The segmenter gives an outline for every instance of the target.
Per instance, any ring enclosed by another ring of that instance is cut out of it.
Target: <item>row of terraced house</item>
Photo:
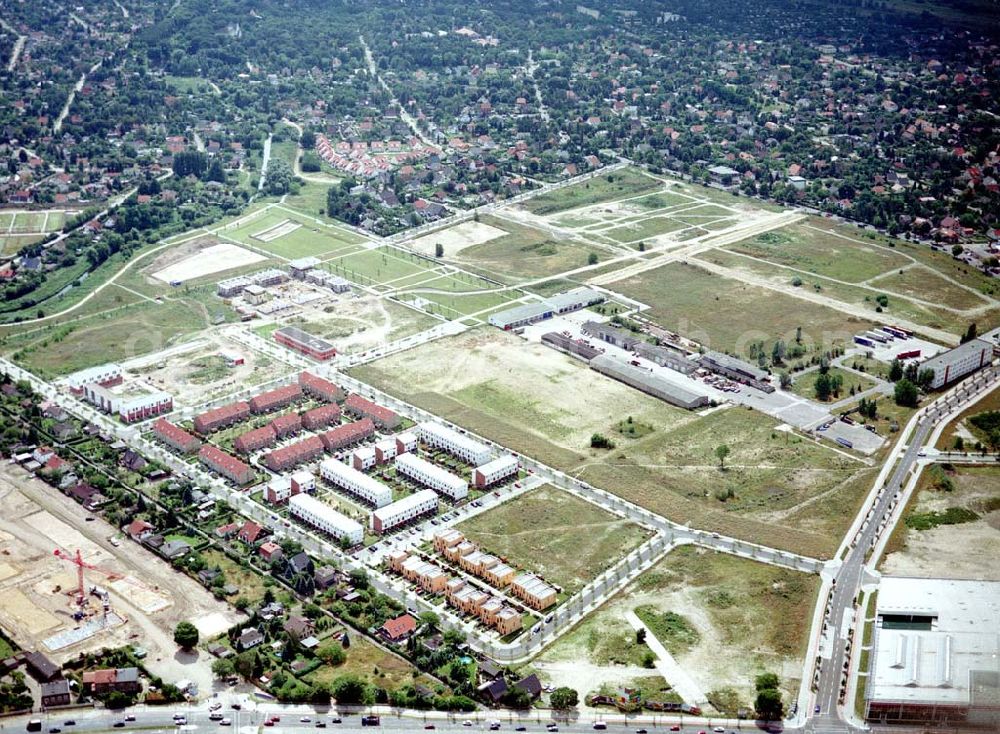
[[[449,604],[463,613],[477,617],[484,624],[494,629],[502,636],[506,636],[522,628],[522,615],[518,610],[506,604],[504,600],[475,587],[462,578],[449,578],[446,572],[434,564],[398,549],[387,556],[387,565],[389,569],[429,593],[436,594],[444,593]]]
[[[464,534],[453,528],[443,528],[435,531],[433,542],[435,551],[450,562],[460,567],[463,571],[484,579],[492,586],[502,589],[509,587],[511,592],[528,606],[539,611],[544,610],[556,603],[558,594],[556,589],[534,574],[526,572],[519,572],[495,556],[481,551],[475,544],[465,538]]]

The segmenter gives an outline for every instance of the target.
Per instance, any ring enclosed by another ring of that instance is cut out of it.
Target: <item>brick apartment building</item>
[[[212,445],[205,444],[199,451],[199,460],[209,468],[225,478],[240,486],[248,484],[254,480],[256,474],[252,467]]]
[[[334,452],[362,441],[374,435],[375,431],[375,424],[371,418],[364,419],[336,427],[324,433],[320,437],[327,451]]]
[[[205,435],[247,419],[251,416],[249,403],[243,401],[239,401],[208,410],[194,417],[194,428],[197,433]]]
[[[339,402],[343,401],[346,395],[344,391],[338,386],[328,380],[317,376],[307,371],[304,371],[299,374],[299,383],[305,393],[316,399],[331,403]]]
[[[269,424],[265,426],[247,431],[236,438],[234,442],[234,450],[242,454],[248,454],[267,447],[272,446],[276,443],[277,439],[275,432]]]
[[[153,423],[152,432],[156,438],[176,451],[185,454],[190,454],[195,452],[201,447],[202,443],[198,438],[164,418],[160,418]]]
[[[265,459],[266,466],[272,471],[278,472],[286,470],[300,464],[313,460],[324,452],[324,441],[318,436],[311,436],[268,453]]]
[[[341,409],[335,402],[305,411],[301,416],[301,426],[308,430],[317,430],[339,422],[341,415]]]
[[[383,430],[394,430],[399,426],[400,418],[395,412],[383,406],[377,404],[357,394],[350,394],[344,404],[346,412],[358,418],[371,418],[376,425]]]
[[[293,412],[282,415],[272,420],[270,426],[279,439],[299,433],[302,429],[303,425],[302,417],[298,414]]]
[[[276,411],[295,402],[303,397],[302,388],[297,384],[291,384],[261,393],[248,400],[250,411],[255,414],[264,414]]]

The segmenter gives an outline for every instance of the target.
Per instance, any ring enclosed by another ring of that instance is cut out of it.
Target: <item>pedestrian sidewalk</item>
[[[635,630],[644,630],[646,635],[645,642],[656,656],[655,665],[656,669],[686,703],[703,707],[707,705],[707,697],[697,684],[677,662],[633,611],[629,609],[624,616]]]

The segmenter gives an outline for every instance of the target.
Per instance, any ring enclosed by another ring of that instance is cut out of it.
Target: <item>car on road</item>
[[[472,721],[467,719],[462,722],[462,726],[466,727],[470,727],[474,725]]]
[[[48,729],[49,733],[50,734],[60,734],[61,730],[60,728],[56,727],[52,727]]]
[[[125,722],[134,722],[136,719],[135,715],[131,714],[129,714],[124,717]]]
[[[209,720],[214,721],[218,721],[223,719],[224,718],[222,714],[218,712],[214,712],[209,715]]]
[[[221,726],[231,726],[232,722],[231,718],[225,717],[227,718],[222,718],[219,722],[220,727]]]
[[[515,728],[515,731],[522,732],[527,730],[525,726],[519,726]]]
[[[489,730],[492,731],[496,731],[500,729],[501,727],[500,723],[496,721],[489,723]]]
[[[211,711],[216,711],[222,707],[222,703],[217,701],[212,703],[209,707],[210,712]]]
[[[272,727],[274,726],[274,722],[272,719],[268,718],[262,724],[266,727]]]
[[[636,730],[636,734],[648,734],[647,730],[645,728],[641,728]]]
[[[67,720],[64,722],[64,726],[73,726],[76,724],[75,720]]]
[[[316,728],[326,728],[327,726],[326,722],[320,720],[316,722]]]
[[[670,731],[675,732],[679,732],[682,728],[678,725],[674,725],[670,727]]]
[[[304,716],[298,720],[302,723],[309,723],[312,721],[310,716]]]
[[[725,729],[723,728],[725,727],[717,726],[713,728],[713,732],[717,734],[725,734]]]
[[[122,728],[126,725],[124,721],[115,721],[113,725],[114,728]]]
[[[341,724],[343,720],[339,717],[335,717],[331,719],[331,723],[336,724]]]
[[[435,725],[433,724],[428,724],[424,726],[425,731],[426,730],[432,730],[436,729]]]
[[[233,710],[241,710],[242,707],[240,703],[237,702],[230,705]]]
[[[820,705],[816,705],[814,708],[814,714],[819,714],[821,710],[821,709]]]

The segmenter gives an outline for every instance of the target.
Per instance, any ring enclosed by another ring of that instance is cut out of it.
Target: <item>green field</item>
[[[762,340],[770,344],[779,339],[791,342],[795,337],[797,328],[802,327],[804,340],[819,347],[828,347],[836,343],[851,343],[853,334],[871,327],[872,323],[818,304],[802,301],[791,296],[716,275],[696,266],[683,263],[673,263],[614,283],[607,287],[652,306],[647,315],[664,328],[681,333],[713,349],[743,354],[747,343]]]
[[[112,361],[122,361],[144,354],[160,350],[175,344],[184,337],[209,326],[211,313],[198,299],[188,297],[157,304],[143,301],[110,315],[93,317],[42,332],[26,341],[19,340],[7,348],[13,351],[13,359],[38,375],[49,377],[67,374],[88,367]]]
[[[427,260],[390,246],[384,246],[374,250],[360,250],[325,261],[323,267],[354,282],[364,285],[380,285],[391,284],[395,281],[433,270],[438,266]]]
[[[910,259],[888,247],[876,243],[866,244],[851,241],[828,231],[822,231],[800,224],[795,224],[777,231],[769,232],[729,246],[729,250],[819,275],[855,283],[867,280],[910,264]]]
[[[546,485],[455,526],[484,550],[505,558],[509,565],[538,573],[571,595],[644,541],[651,534],[635,524],[610,514],[598,507],[567,492]]]
[[[977,292],[966,289],[942,277],[930,268],[920,266],[886,275],[872,282],[873,286],[906,296],[962,310],[983,306],[991,302]]]
[[[578,242],[554,239],[552,235],[542,230],[503,219],[486,216],[481,219],[482,223],[504,230],[509,234],[489,241],[463,249],[452,260],[477,271],[485,271],[491,278],[512,284],[523,278],[544,277],[587,265],[588,255],[592,252],[603,254],[601,248],[590,248]]]
[[[475,314],[479,314],[478,318],[484,320],[493,312],[517,305],[516,299],[519,294],[507,292],[490,292],[452,295],[448,294],[422,292],[418,291],[401,296],[404,301],[417,297],[434,305],[424,305],[423,309],[430,313],[440,315],[449,320]]]
[[[675,193],[668,190],[637,199],[632,202],[635,205],[648,210],[653,210],[682,205],[688,205],[694,203],[694,197],[685,194]]]
[[[546,215],[588,205],[627,198],[658,190],[663,186],[662,182],[644,174],[637,169],[625,168],[606,175],[601,175],[584,182],[546,193],[531,199],[522,206],[533,214]]]
[[[631,243],[682,229],[690,225],[682,221],[664,216],[657,216],[603,231],[604,236],[621,243]]]
[[[308,256],[330,256],[359,250],[364,238],[344,228],[319,224],[291,210],[274,207],[267,212],[233,228],[228,226],[217,230],[218,235],[289,260]],[[296,230],[268,242],[253,237],[286,220],[292,220],[303,225]]]
[[[828,374],[832,376],[839,376],[842,380],[842,385],[839,391],[839,396],[832,397],[828,402],[833,402],[848,397],[852,394],[851,389],[854,388],[854,392],[862,392],[876,385],[876,382],[869,378],[860,376],[855,373],[835,367],[831,367]],[[812,400],[816,400],[815,385],[821,373],[818,368],[802,374],[793,375],[794,381],[790,392]]]

